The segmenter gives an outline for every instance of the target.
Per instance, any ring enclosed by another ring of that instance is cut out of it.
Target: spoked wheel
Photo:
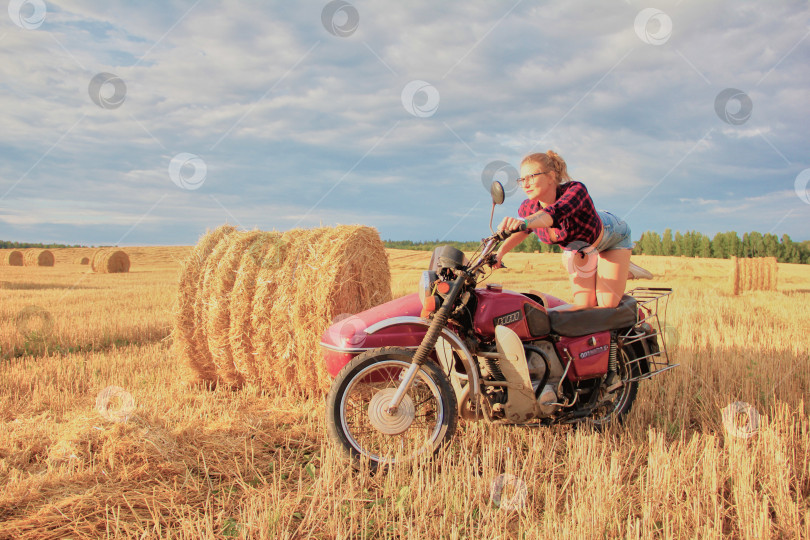
[[[357,463],[365,456],[374,470],[379,466],[412,460],[420,456],[429,456],[436,452],[454,436],[457,420],[457,407],[455,394],[448,378],[436,365],[428,360],[418,372],[409,391],[404,397],[396,413],[390,415],[387,411],[390,402],[410,365],[414,350],[404,348],[386,347],[364,352],[344,367],[333,382],[327,400],[327,424],[330,437]]]
[[[637,394],[638,386],[638,380],[624,384],[609,394],[604,387],[599,389],[600,394],[599,398],[600,404],[589,418],[589,423],[600,429],[612,424],[622,423],[626,415],[631,409]],[[629,347],[623,347],[618,350],[617,359],[617,370],[618,380],[626,380],[638,376],[639,372],[637,363],[630,364],[631,360],[635,358],[635,351]]]

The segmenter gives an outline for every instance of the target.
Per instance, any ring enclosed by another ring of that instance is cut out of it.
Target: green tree
[[[708,236],[701,234],[699,252],[699,256],[704,258],[708,258],[712,257],[712,248],[711,241]]]
[[[777,236],[773,234],[768,233],[763,236],[763,240],[765,252],[765,256],[770,257],[778,257],[779,253],[779,241]]]
[[[662,250],[661,238],[656,231],[648,231],[642,238],[640,242],[642,245],[642,253],[649,255],[662,255]]]
[[[762,234],[758,232],[754,231],[749,234],[750,249],[751,251],[751,257],[761,257],[765,256],[765,246]]]
[[[726,240],[726,234],[717,232],[711,242],[712,256],[716,258],[728,258],[728,254]]]
[[[666,256],[670,256],[675,254],[675,247],[673,241],[671,228],[667,228],[664,232],[661,243],[662,254]]]
[[[740,257],[744,256],[743,253],[743,244],[735,231],[725,233],[727,236],[727,241],[728,257],[735,256]]]

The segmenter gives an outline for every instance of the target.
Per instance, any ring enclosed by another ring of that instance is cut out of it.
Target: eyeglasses
[[[534,177],[539,176],[545,174],[546,174],[550,171],[543,171],[545,172],[541,172],[533,174],[517,179],[517,184],[522,187],[526,185],[528,185],[529,181]]]

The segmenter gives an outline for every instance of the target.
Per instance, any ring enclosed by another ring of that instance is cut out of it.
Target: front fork
[[[410,366],[406,372],[386,411],[390,415],[396,414],[401,401],[410,388],[420,367],[427,359],[429,354],[434,348],[440,336],[446,325],[456,300],[460,293],[468,276],[463,270],[453,283],[441,307],[435,314],[428,330],[414,355]]]

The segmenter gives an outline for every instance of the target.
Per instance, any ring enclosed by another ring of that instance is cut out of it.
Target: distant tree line
[[[676,232],[673,237],[671,229],[665,229],[663,236],[653,231],[644,232],[635,244],[632,254],[717,258],[744,257],[776,257],[779,262],[810,264],[810,241],[793,242],[787,234],[782,235],[781,239],[770,233],[763,234],[756,232],[744,233],[741,240],[735,231],[716,234],[712,239],[698,231]],[[386,248],[432,251],[435,247],[448,244],[467,252],[475,251],[479,246],[479,242],[435,241],[416,242],[407,240],[403,241],[389,241],[384,241]],[[542,244],[536,235],[531,235],[512,251],[519,252],[561,253],[560,246]]]
[[[735,231],[716,234],[712,239],[698,231],[676,232],[673,237],[671,229],[665,229],[663,236],[653,231],[646,231],[635,244],[633,254],[719,258],[729,258],[733,256],[746,258],[755,257],[776,257],[778,262],[810,264],[810,241],[793,242],[787,233],[780,238],[770,233],[763,234],[756,232],[744,233],[741,240]]]
[[[42,249],[63,248],[71,248],[86,247],[88,246],[76,245],[51,244],[16,242],[0,240],[0,249],[15,249],[38,248]]]

